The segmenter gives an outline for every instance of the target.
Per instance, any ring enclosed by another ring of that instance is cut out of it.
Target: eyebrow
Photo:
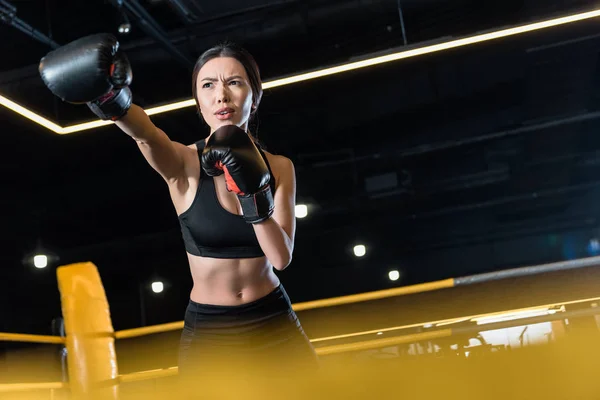
[[[218,79],[213,77],[206,77],[201,79],[203,81],[209,81],[214,82],[218,81]],[[230,77],[226,80],[238,79],[242,79],[243,81],[243,77],[238,75],[235,75]]]

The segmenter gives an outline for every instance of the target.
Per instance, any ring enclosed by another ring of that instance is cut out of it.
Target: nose
[[[222,84],[218,86],[220,89],[217,93],[217,102],[220,103],[228,103],[230,100],[230,95],[227,86]]]

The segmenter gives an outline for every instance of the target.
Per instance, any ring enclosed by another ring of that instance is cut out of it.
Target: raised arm
[[[173,141],[160,129],[156,127],[141,107],[133,104],[125,115],[115,122],[118,127],[135,140],[141,152],[150,165],[170,184],[178,182],[185,183],[186,171],[186,159],[193,155],[193,150],[180,143]]]
[[[39,68],[43,81],[53,93],[64,101],[76,104],[85,103],[101,120],[112,120],[122,130],[136,141],[142,153],[151,166],[169,183],[187,183],[185,170],[186,158],[191,156],[193,150],[179,143],[171,141],[165,133],[154,125],[143,109],[132,103],[132,94],[129,88],[132,78],[132,72],[127,58],[119,49],[119,44],[115,37],[109,34],[97,34],[84,37],[52,51],[41,60]]]

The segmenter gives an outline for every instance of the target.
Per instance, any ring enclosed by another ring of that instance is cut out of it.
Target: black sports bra
[[[265,256],[258,242],[252,225],[245,222],[243,216],[232,213],[223,208],[218,199],[213,178],[201,172],[201,176],[195,197],[190,207],[178,217],[180,224],[184,243],[186,251],[192,255],[215,258],[251,258]],[[265,154],[258,148],[271,174],[270,184],[273,195],[275,194],[275,179]],[[205,144],[204,140],[196,142],[199,159]]]

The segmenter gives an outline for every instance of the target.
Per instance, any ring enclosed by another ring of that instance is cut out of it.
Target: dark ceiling
[[[258,134],[270,151],[288,156],[297,165],[298,201],[310,204],[310,217],[298,221],[296,248],[292,265],[280,275],[294,302],[588,255],[590,239],[598,235],[600,166],[598,58],[600,42],[598,18],[392,63],[266,91],[259,112]],[[132,140],[113,126],[60,136],[0,107],[2,126],[2,250],[0,254],[0,330],[36,332],[48,330],[50,319],[60,314],[54,268],[39,271],[22,262],[38,243],[61,257],[54,265],[90,260],[97,264],[105,283],[117,329],[139,325],[138,285],[157,276],[169,283],[163,299],[149,310],[148,323],[180,320],[191,284],[176,217],[163,181],[145,162]],[[593,1],[537,0],[476,1],[392,0],[348,1],[186,0],[124,0],[132,31],[119,37],[132,63],[134,101],[143,108],[191,98],[191,65],[203,50],[224,39],[239,41],[256,56],[265,81],[309,70],[415,46],[594,9]],[[41,84],[36,63],[52,47],[10,25],[8,19],[0,27],[0,93],[63,126],[94,119],[87,107],[62,104]],[[17,18],[60,45],[94,32],[117,32],[120,14],[112,1],[13,0]],[[152,118],[174,140],[189,144],[206,136],[206,130],[191,107]],[[368,254],[359,260],[351,254],[354,243],[366,243]],[[397,267],[402,275],[398,282],[388,281],[387,270]]]

